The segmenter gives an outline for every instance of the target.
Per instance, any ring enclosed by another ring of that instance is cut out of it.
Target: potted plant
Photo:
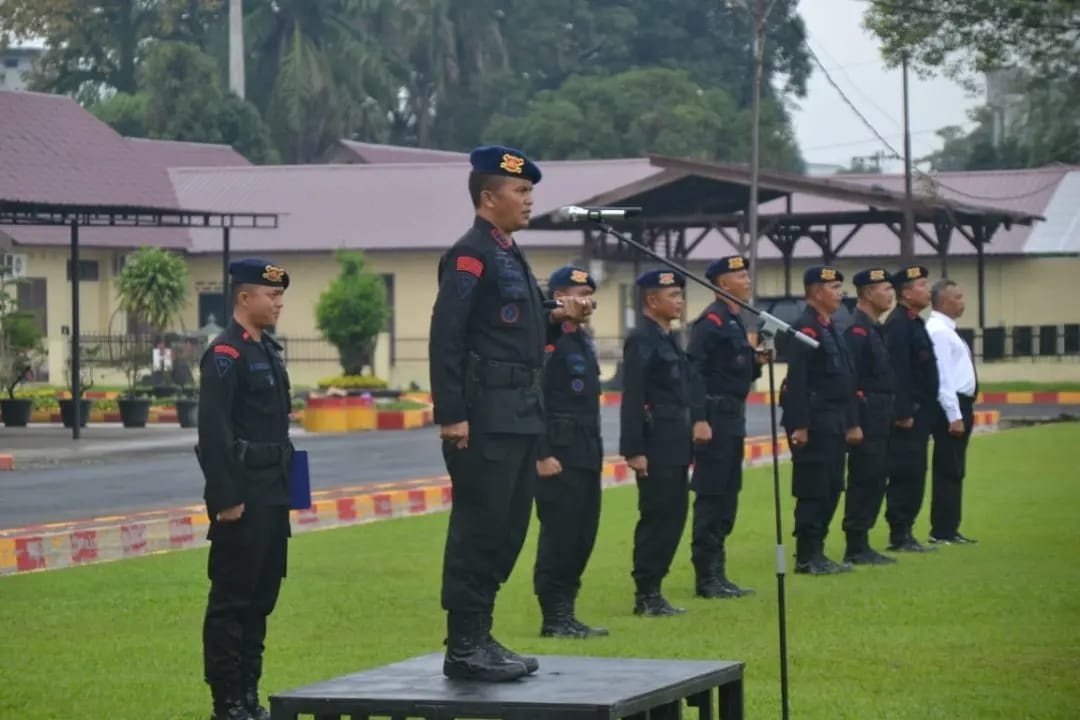
[[[119,307],[132,318],[137,318],[150,326],[155,342],[163,342],[166,329],[178,319],[187,302],[188,267],[182,258],[161,248],[142,247],[129,258],[120,274],[118,282],[118,293]],[[136,378],[133,374],[129,378],[130,400],[134,400],[134,390]],[[146,400],[146,413],[149,413],[150,401]],[[152,358],[152,348],[148,347],[147,351]],[[177,411],[178,417],[181,412],[178,405]],[[138,345],[143,344],[132,339]]]
[[[19,312],[14,287],[18,280],[12,277],[9,267],[0,265],[0,388],[6,395],[0,402],[0,414],[6,427],[25,427],[30,422],[34,401],[30,398],[15,398],[15,387],[32,378],[33,353],[40,348],[40,337],[36,326],[30,316]]]
[[[198,394],[199,368],[196,364],[191,367],[191,384],[183,383],[180,387],[180,392],[176,402],[176,412],[178,424],[183,428],[197,427],[198,411]]]
[[[144,338],[132,335],[125,336],[119,359],[122,364],[127,384],[127,392],[125,397],[119,398],[117,403],[123,426],[131,428],[145,427],[148,422],[152,400],[147,397],[140,397],[137,388],[140,373],[152,364],[152,349]]]
[[[86,427],[92,410],[93,401],[84,396],[94,385],[94,366],[101,348],[97,346],[80,346],[80,408],[79,413],[80,427]],[[74,426],[73,407],[75,399],[71,381],[71,362],[70,357],[66,364],[65,380],[68,390],[72,397],[59,399],[59,404],[62,423],[67,428]]]

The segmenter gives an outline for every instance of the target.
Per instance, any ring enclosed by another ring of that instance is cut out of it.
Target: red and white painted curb
[[[92,564],[204,546],[208,524],[205,512],[199,505],[165,512],[150,512],[93,519],[76,523],[58,523],[0,531],[0,576]],[[451,486],[446,476],[419,480],[363,486],[314,493],[312,508],[291,512],[293,533],[329,529],[449,510],[452,500]],[[603,464],[602,483],[605,488],[629,485],[633,480],[633,473],[621,458],[611,458]],[[749,438],[745,446],[744,467],[767,465],[772,461],[771,441],[767,438]],[[974,432],[983,433],[997,431],[1000,414],[996,411],[976,411]],[[777,449],[779,458],[784,461],[790,457],[786,439],[781,436]]]

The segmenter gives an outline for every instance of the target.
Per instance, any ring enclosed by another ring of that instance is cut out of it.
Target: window
[[[33,316],[37,328],[42,337],[47,336],[47,282],[45,278],[27,278],[17,285],[17,300],[19,311],[27,313]]]
[[[17,57],[13,56],[5,56],[3,63],[4,67],[8,69],[15,69],[19,67],[19,61]]]
[[[79,281],[98,281],[99,277],[99,262],[96,260],[79,260]],[[72,278],[71,267],[71,261],[67,260],[67,280],[70,282]]]

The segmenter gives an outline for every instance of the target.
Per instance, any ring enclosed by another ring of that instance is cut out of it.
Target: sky
[[[899,152],[903,152],[902,76],[900,69],[888,70],[881,59],[876,38],[861,26],[866,0],[801,0],[798,9],[807,27],[808,42],[836,83],[871,124]],[[853,156],[874,154],[879,150],[889,152],[843,101],[818,67],[814,64],[806,98],[796,100],[799,106],[793,113],[793,122],[800,148],[807,162],[849,165]],[[923,80],[909,70],[909,108],[913,159],[917,159],[941,147],[941,142],[934,131],[949,125],[973,126],[967,116],[968,110],[984,103],[984,94],[971,96],[958,83],[942,78]],[[883,170],[902,173],[902,164],[895,160],[884,163]]]

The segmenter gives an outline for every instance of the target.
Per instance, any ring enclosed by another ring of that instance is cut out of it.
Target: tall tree
[[[221,11],[222,0],[106,0],[98,3],[81,0],[6,0],[0,4],[0,35],[7,39],[14,37],[42,37],[47,49],[37,63],[31,79],[31,87],[43,91],[77,95],[81,98],[93,100],[100,96],[102,89],[133,93],[137,90],[136,67],[145,41],[156,39],[199,41]]]
[[[494,141],[521,145],[541,159],[565,159],[637,157],[650,152],[681,156],[740,161],[749,159],[750,112],[740,108],[725,90],[704,87],[693,81],[687,71],[659,68],[634,69],[612,77],[573,76],[557,90],[541,92],[522,116],[497,115],[484,133]],[[801,166],[794,140],[778,108],[769,102],[763,104],[762,125],[762,165],[778,169],[799,170]]]

